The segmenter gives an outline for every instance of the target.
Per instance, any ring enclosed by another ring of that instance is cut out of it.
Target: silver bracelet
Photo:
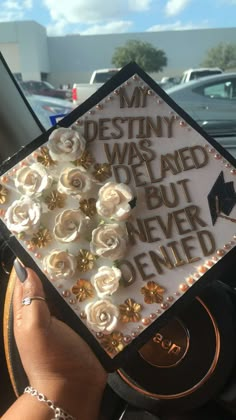
[[[56,419],[65,420],[76,420],[76,418],[70,415],[61,408],[57,407],[51,400],[47,399],[47,397],[41,393],[40,394],[37,390],[30,386],[27,386],[24,391],[24,393],[27,393],[37,398],[38,401],[46,403],[50,409],[52,409],[54,412],[54,417],[50,420],[58,420]]]

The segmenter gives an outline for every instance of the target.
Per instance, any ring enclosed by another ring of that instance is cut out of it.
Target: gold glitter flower
[[[0,183],[0,204],[4,204],[6,202],[9,191],[2,185]]]
[[[17,234],[17,238],[20,240],[24,240],[25,238],[25,233],[23,232],[19,232],[21,233]]]
[[[87,216],[90,217],[94,216],[97,212],[96,207],[96,199],[92,198],[88,198],[90,199],[85,199],[81,201],[80,200],[80,205],[79,207],[82,212]]]
[[[78,159],[73,163],[77,166],[81,166],[87,169],[94,163],[94,159],[91,154],[91,153],[85,150],[79,159]]]
[[[129,298],[125,300],[124,304],[119,305],[120,313],[120,317],[121,321],[125,323],[132,322],[138,322],[141,318],[141,314],[140,314],[142,307],[142,305],[136,302],[131,298]]]
[[[94,296],[94,288],[90,281],[89,281],[85,279],[78,279],[76,283],[72,288],[72,292],[76,297],[79,302],[81,302],[89,298],[93,298]]]
[[[101,340],[101,344],[107,352],[111,354],[118,353],[123,350],[124,347],[123,340],[124,337],[122,333],[117,331],[115,331],[109,335],[107,335]]]
[[[49,167],[55,165],[56,163],[51,157],[49,153],[49,149],[46,147],[41,147],[40,151],[42,152],[37,156],[37,161],[46,167]]]
[[[51,235],[48,229],[44,228],[40,228],[33,236],[30,242],[30,245],[40,247],[38,248],[42,248],[46,246],[52,239]]]
[[[141,293],[144,295],[144,299],[145,303],[150,304],[155,303],[159,303],[163,302],[163,296],[162,296],[165,291],[165,289],[158,284],[153,281],[148,281],[146,285],[145,286],[141,288]]]
[[[50,210],[54,210],[56,208],[63,208],[65,204],[65,201],[66,197],[64,194],[60,193],[57,191],[53,191],[45,198],[45,202]]]
[[[111,165],[107,163],[102,163],[104,164],[96,164],[94,165],[94,169],[95,171],[93,173],[94,178],[99,181],[102,182],[111,177],[112,176]]]
[[[88,271],[93,269],[96,259],[96,256],[92,254],[92,253],[85,249],[81,249],[77,257],[77,266],[79,271],[84,272]]]

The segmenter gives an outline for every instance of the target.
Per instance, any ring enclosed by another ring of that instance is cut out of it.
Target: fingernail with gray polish
[[[16,258],[14,262],[14,268],[16,272],[17,276],[22,283],[26,280],[28,274],[27,271],[18,258]]]

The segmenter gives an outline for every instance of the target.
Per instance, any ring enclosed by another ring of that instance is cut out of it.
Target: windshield
[[[194,80],[204,77],[214,75],[223,73],[219,70],[203,70],[201,71],[194,71],[191,73],[190,80]]]
[[[107,81],[119,71],[113,70],[115,71],[103,72],[97,72],[94,78],[94,83],[105,83]]]
[[[51,83],[44,81],[44,85],[48,88],[51,89],[55,89],[55,88]]]
[[[21,281],[17,280],[18,271],[6,275],[10,286],[6,294],[0,283],[0,311],[5,332],[0,349],[0,367],[3,358],[7,366],[1,367],[0,418],[16,420],[44,419],[163,420],[236,420],[236,284],[234,269],[236,235],[236,0],[2,0],[0,16],[0,119],[0,261],[2,256],[1,236],[9,239],[9,246],[15,247]],[[20,411],[4,415],[1,405],[6,396],[4,370],[12,387],[11,401],[16,401]],[[31,271],[20,265],[20,259],[28,268],[36,269],[43,282],[43,289]],[[221,414],[224,406],[233,415]],[[10,313],[5,312],[5,294]],[[229,279],[234,286],[223,285]],[[5,173],[8,164],[15,164]],[[21,334],[20,347],[16,338]],[[1,260],[0,270],[6,269]],[[104,389],[104,400],[99,404]],[[14,369],[10,364],[16,358]]]
[[[234,81],[230,79],[221,83],[220,79],[224,74],[236,71],[236,30],[224,27],[219,23],[218,27],[209,23],[209,28],[187,29],[179,27],[176,31],[173,24],[169,23],[169,29],[165,31],[165,25],[170,18],[170,10],[167,0],[162,6],[155,3],[148,3],[146,11],[137,11],[137,17],[142,15],[144,19],[142,25],[135,19],[136,31],[124,26],[120,32],[116,26],[117,22],[112,18],[113,2],[106,11],[99,8],[95,1],[93,12],[102,25],[94,26],[85,16],[85,6],[80,5],[81,16],[76,10],[72,21],[72,9],[69,1],[67,12],[63,11],[65,19],[59,35],[56,31],[56,26],[50,22],[52,9],[49,3],[42,5],[44,15],[39,14],[38,21],[31,23],[32,32],[28,32],[27,21],[14,21],[19,33],[29,34],[23,38],[16,37],[11,51],[10,44],[2,44],[3,54],[15,78],[27,96],[36,95],[51,97],[56,100],[69,101],[71,106],[65,106],[66,112],[81,104],[99,88],[95,86],[87,87],[94,72],[93,84],[105,84],[126,62],[135,61],[171,96],[193,118],[198,122],[207,121],[216,121],[221,112],[222,120],[235,119],[234,109],[235,95]],[[50,115],[45,119],[45,108],[36,106],[35,111],[47,130],[51,125]],[[212,86],[195,86],[190,84],[203,80],[207,77],[220,77]],[[155,16],[162,16],[163,22],[162,32],[156,24],[148,25]],[[221,11],[222,15],[230,10],[233,16],[236,6],[229,5]],[[4,28],[10,28],[6,35],[10,39],[11,23],[4,23]],[[173,7],[173,16],[181,16],[182,12]],[[38,34],[33,44],[28,44],[33,34]],[[111,26],[105,27],[103,20],[104,16]],[[201,103],[210,98],[211,102],[205,106]],[[22,56],[23,50],[28,50],[28,57]],[[120,4],[120,13],[125,17],[125,13]],[[60,7],[58,3],[55,8],[60,15]],[[35,2],[32,10],[39,10]],[[150,56],[146,55],[146,49],[150,48]],[[61,109],[61,103],[53,109]],[[157,59],[153,54],[158,51]],[[29,60],[32,55],[36,60]],[[128,58],[124,62],[125,53]],[[200,10],[200,5],[194,7]],[[190,18],[192,12],[188,9]],[[190,88],[185,90],[184,85]],[[179,93],[174,95],[179,88]]]
[[[220,113],[223,120],[234,120],[235,87],[233,78],[221,83],[220,76],[236,71],[236,30],[226,26],[222,27],[223,18],[227,13],[229,23],[229,16],[234,16],[236,5],[230,4],[219,7],[222,18],[216,25],[212,17],[207,26],[202,28],[197,20],[198,12],[204,13],[196,2],[194,11],[184,2],[180,8],[175,7],[176,0],[164,1],[162,5],[156,2],[147,2],[145,8],[136,9],[133,26],[125,20],[134,9],[129,5],[126,11],[115,0],[106,10],[105,3],[101,8],[96,0],[91,9],[89,0],[87,5],[80,3],[77,11],[69,2],[66,10],[62,11],[59,3],[52,7],[50,2],[41,4],[41,10],[36,2],[28,11],[22,9],[22,18],[13,20],[17,33],[11,45],[11,22],[4,23],[5,39],[4,44],[0,44],[3,54],[15,78],[27,96],[34,95],[70,102],[70,106],[54,105],[54,111],[62,109],[72,110],[92,96],[98,87],[94,86],[87,87],[94,72],[93,84],[105,84],[121,68],[130,61],[135,61],[171,96],[193,118],[198,122],[207,121],[216,121]],[[171,16],[186,19],[184,12],[188,13],[189,19],[196,21],[193,29],[180,24],[177,29],[171,20]],[[45,107],[37,106],[36,112],[46,129],[50,127],[51,121],[48,114],[45,123]],[[206,77],[219,77],[212,86],[190,85],[199,81],[204,81]],[[32,21],[30,32],[26,17],[31,17],[35,12],[39,19]],[[64,19],[59,33],[56,28],[59,23],[58,16],[62,13]],[[118,21],[114,18],[123,15],[123,25],[119,29]],[[91,20],[87,15],[86,9],[91,11]],[[162,23],[154,23],[158,16]],[[19,33],[25,33],[24,38],[20,37]],[[173,93],[179,89],[178,95]],[[211,102],[204,104],[210,98]],[[9,3],[8,8],[14,7]],[[142,16],[142,25],[139,21]],[[185,90],[184,85],[190,88]],[[27,50],[27,55],[22,54]],[[173,1],[173,7],[169,6]],[[55,21],[51,18],[55,15]]]

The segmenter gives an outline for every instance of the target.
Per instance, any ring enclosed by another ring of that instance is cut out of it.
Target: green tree
[[[153,45],[149,43],[136,40],[128,40],[124,46],[117,47],[112,58],[112,63],[117,67],[122,67],[132,61],[134,61],[144,70],[148,72],[157,72],[162,71],[167,64],[167,59],[166,55],[164,51],[160,49],[156,49]]]
[[[206,57],[203,62],[202,64],[205,66],[210,67],[218,67],[222,69],[223,70],[231,69],[236,67],[236,44],[225,43],[221,43],[216,46],[208,50]]]

